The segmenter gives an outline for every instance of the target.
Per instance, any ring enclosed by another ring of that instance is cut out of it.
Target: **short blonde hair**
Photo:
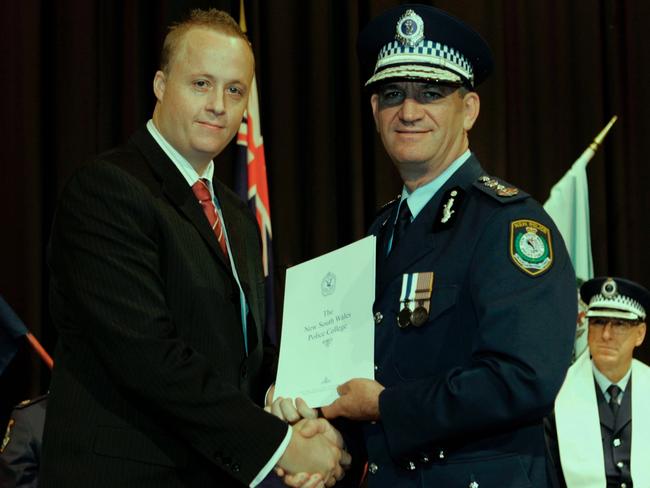
[[[192,10],[189,16],[186,20],[170,25],[169,29],[164,41],[161,55],[160,68],[163,72],[168,73],[169,67],[177,51],[185,34],[192,28],[201,27],[209,29],[225,34],[241,38],[250,48],[250,43],[246,35],[241,29],[237,22],[226,12],[213,8],[207,10],[197,9]]]

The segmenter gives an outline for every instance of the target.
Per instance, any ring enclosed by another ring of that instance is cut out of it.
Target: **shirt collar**
[[[214,173],[214,164],[211,160],[201,175],[199,175],[194,168],[160,133],[151,119],[147,122],[146,126],[151,135],[165,153],[171,160],[186,180],[189,186],[193,186],[199,179],[207,179],[209,183],[208,185],[212,193],[212,181]]]
[[[620,388],[621,392],[625,391],[631,375],[631,366],[621,380],[616,383],[614,383],[610,380],[601,372],[600,372],[592,361],[592,366],[595,379],[599,387],[604,394],[612,384],[616,384]]]
[[[412,219],[415,219],[418,214],[437,192],[462,165],[471,156],[471,152],[468,148],[464,153],[455,160],[437,177],[430,182],[416,189],[411,194],[404,185],[401,196],[401,202],[406,201],[412,214]]]

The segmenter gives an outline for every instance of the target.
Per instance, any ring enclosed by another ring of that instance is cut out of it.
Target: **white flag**
[[[593,155],[593,150],[589,147],[563,177],[552,188],[549,199],[544,203],[544,208],[554,221],[563,237],[579,283],[594,278],[590,233],[589,199],[586,166]],[[577,293],[579,313],[577,319],[576,334],[574,346],[574,361],[587,347],[587,329],[588,323],[585,317],[586,306]]]
[[[564,240],[578,279],[582,281],[588,280],[594,277],[594,273],[591,246],[590,229],[589,199],[586,166],[593,153],[592,149],[587,149],[564,176],[558,181],[552,189],[549,198],[544,205],[544,208],[555,222]]]
[[[593,141],[575,162],[570,169],[553,187],[544,208],[554,221],[564,240],[578,280],[578,312],[576,334],[574,346],[574,361],[587,347],[587,336],[588,322],[586,318],[587,305],[582,300],[579,295],[579,285],[583,282],[593,278],[594,274],[591,245],[588,185],[586,171],[587,164],[593,157],[597,149],[617,119],[615,114]]]

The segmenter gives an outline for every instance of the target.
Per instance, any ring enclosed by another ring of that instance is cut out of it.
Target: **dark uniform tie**
[[[617,400],[621,392],[621,390],[617,385],[613,384],[608,387],[607,391],[610,395],[609,405],[615,418],[619,408],[619,404]]]
[[[401,203],[398,215],[394,227],[393,234],[393,238],[391,247],[391,251],[396,248],[400,240],[403,236],[407,228],[411,221],[411,211],[405,199]]]

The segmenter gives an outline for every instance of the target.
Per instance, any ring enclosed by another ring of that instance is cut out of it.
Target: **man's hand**
[[[316,410],[309,407],[305,401],[299,397],[295,399],[295,403],[291,398],[287,398],[279,397],[274,400],[274,385],[272,385],[268,391],[264,410],[283,420],[293,424],[302,418],[309,419],[316,419],[318,415]]]
[[[335,418],[341,416],[354,420],[363,420],[367,421],[380,419],[379,404],[379,395],[385,388],[376,381],[367,379],[357,378],[349,381],[339,386],[337,390],[340,396],[338,399],[328,406],[322,407],[323,415],[327,418]]]
[[[342,459],[342,439],[336,430],[324,419],[316,420],[301,420],[293,426],[292,436],[288,447],[278,463],[278,472],[286,484],[293,487],[310,486],[318,486],[318,482],[323,481],[326,486],[333,486],[336,481],[342,478],[344,473],[341,462],[349,464],[351,460],[347,452]],[[320,481],[315,475],[320,475]]]

